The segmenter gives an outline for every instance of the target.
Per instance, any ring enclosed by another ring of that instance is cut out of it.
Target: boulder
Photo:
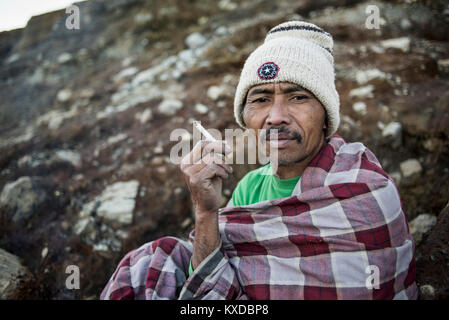
[[[386,49],[397,49],[402,51],[403,52],[408,52],[410,49],[410,38],[406,37],[402,37],[398,38],[388,39],[381,42],[381,45]]]
[[[207,41],[207,40],[204,36],[197,32],[190,34],[185,40],[187,46],[191,49],[195,49],[200,47],[206,43]]]
[[[50,160],[50,165],[51,163],[60,162],[65,162],[70,164],[74,167],[77,168],[81,167],[82,162],[81,157],[81,155],[77,152],[70,150],[59,150],[57,151],[56,151],[52,158]]]
[[[12,182],[7,183],[4,187],[0,197],[0,206],[5,209],[14,222],[26,221],[32,214],[35,209],[46,200],[47,196],[46,192],[41,188],[39,186],[38,180],[27,176],[24,176]]]
[[[373,92],[373,91],[375,87],[372,85],[368,85],[366,86],[360,87],[353,89],[349,92],[349,97],[360,98],[370,98],[374,97]]]
[[[442,75],[449,75],[449,59],[441,59],[437,61],[438,69]]]
[[[433,286],[429,285],[423,285],[419,287],[419,295],[421,300],[434,300],[435,298],[435,290]]]
[[[417,159],[409,159],[400,163],[400,169],[402,174],[404,178],[407,178],[412,176],[416,174],[419,175],[422,171],[422,167],[420,163]]]
[[[360,70],[356,72],[355,77],[356,80],[359,85],[362,85],[375,79],[384,79],[386,78],[386,74],[378,69],[370,69],[366,70]]]
[[[72,60],[73,58],[72,54],[68,53],[69,52],[64,52],[58,56],[57,60],[59,64],[64,64]]]
[[[23,287],[27,285],[33,278],[31,274],[26,267],[21,264],[20,259],[16,256],[0,248],[0,300],[13,299],[17,299],[23,297]]]
[[[363,102],[355,102],[352,107],[354,111],[358,114],[362,116],[366,115],[367,111],[367,107],[365,103]]]
[[[159,104],[158,109],[159,113],[166,115],[174,115],[179,110],[183,107],[183,103],[179,100],[173,99],[168,99],[164,100]]]
[[[386,137],[393,136],[391,137],[396,138],[400,135],[402,127],[402,126],[400,122],[390,122],[383,128],[382,133],[382,137]]]
[[[25,167],[36,168],[40,166],[46,166],[49,168],[53,167],[54,165],[64,163],[72,166],[76,168],[80,168],[82,164],[81,156],[78,152],[71,150],[65,149],[60,150],[51,151],[32,154],[26,155],[21,158],[17,161],[18,166],[21,168]]]
[[[398,148],[402,143],[402,126],[400,122],[390,122],[383,128],[382,132],[382,136],[384,139],[384,143],[388,143],[389,144],[394,148]]]
[[[84,206],[80,217],[84,219],[88,216],[96,212],[96,217],[101,218],[106,223],[114,227],[131,224],[133,219],[133,212],[135,205],[135,198],[136,198],[139,186],[139,182],[135,180],[124,182],[117,182],[109,186],[97,197],[93,201],[88,203]],[[81,233],[85,230],[92,232],[90,225],[92,225],[91,219],[83,222],[79,222],[78,233]]]
[[[66,102],[70,100],[73,94],[71,90],[69,89],[62,89],[64,90],[60,90],[57,94],[57,100],[60,102]]]
[[[206,105],[199,103],[198,102],[195,106],[195,111],[201,114],[205,114],[209,111],[209,107],[206,106]]]
[[[222,86],[212,86],[208,88],[207,92],[207,96],[211,99],[215,101],[219,99],[221,97],[225,95],[228,90],[227,89],[225,86],[221,85]]]
[[[428,214],[421,214],[411,221],[409,225],[411,234],[413,235],[416,244],[420,243],[423,235],[428,232],[435,226],[437,218],[435,216]]]
[[[146,123],[153,118],[152,110],[148,108],[141,112],[137,112],[135,116],[135,119],[139,121],[141,124],[145,124]]]
[[[421,243],[417,245],[415,254],[416,262],[416,267],[417,283],[420,288],[420,292],[426,294],[421,297],[423,299],[431,298],[440,299],[449,299],[449,251],[448,247],[449,239],[449,202],[445,209],[438,215],[436,224],[428,234],[424,235]]]

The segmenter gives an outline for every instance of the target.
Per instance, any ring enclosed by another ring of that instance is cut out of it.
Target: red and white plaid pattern
[[[242,207],[225,207],[220,210],[219,225],[222,244],[213,252],[188,277],[188,267],[193,248],[190,242],[171,237],[162,238],[145,244],[124,257],[101,294],[101,299],[417,299],[417,288],[415,282],[414,245],[396,186],[393,181],[382,169],[374,155],[362,143],[346,143],[339,135],[334,135],[311,162],[302,175],[291,197],[265,201]],[[378,269],[378,287],[370,279],[374,278]],[[194,241],[194,230],[189,239]]]

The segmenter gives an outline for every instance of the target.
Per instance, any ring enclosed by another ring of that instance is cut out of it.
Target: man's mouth
[[[279,148],[284,148],[291,140],[270,140],[269,143],[271,147],[281,149]]]
[[[269,135],[266,138],[266,139],[269,143],[271,147],[278,148],[282,148],[286,146],[287,144],[293,140],[296,140],[296,138],[289,135],[282,133],[278,133],[280,134],[274,135],[273,136]]]
[[[303,143],[302,142],[302,136],[298,132],[290,130],[285,127],[275,128],[273,127],[268,129],[263,133],[261,138],[265,140],[269,143],[270,147],[281,149],[287,147],[291,141],[295,141],[299,144]]]

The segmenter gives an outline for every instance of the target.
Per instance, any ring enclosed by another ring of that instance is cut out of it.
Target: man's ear
[[[243,101],[243,105],[242,103],[240,114],[243,124],[246,126],[245,120],[244,117],[244,111],[246,106],[248,93],[247,93]]]
[[[328,119],[327,112],[325,112],[325,117],[323,127],[323,129],[327,129],[328,127]]]

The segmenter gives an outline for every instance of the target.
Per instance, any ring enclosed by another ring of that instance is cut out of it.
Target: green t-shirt
[[[300,176],[288,179],[281,179],[272,174],[271,164],[267,164],[267,165],[252,171],[245,175],[238,183],[233,193],[232,200],[232,206],[239,206],[248,205],[262,201],[287,197],[291,195],[296,185],[300,178]],[[189,268],[189,276],[193,273],[192,261],[190,261]]]
[[[238,206],[249,205],[261,201],[287,197],[291,195],[300,177],[300,176],[288,179],[281,179],[277,177],[272,173],[271,164],[268,164],[260,168],[252,171],[247,174],[244,177],[237,185],[233,193],[232,200],[232,206]]]

